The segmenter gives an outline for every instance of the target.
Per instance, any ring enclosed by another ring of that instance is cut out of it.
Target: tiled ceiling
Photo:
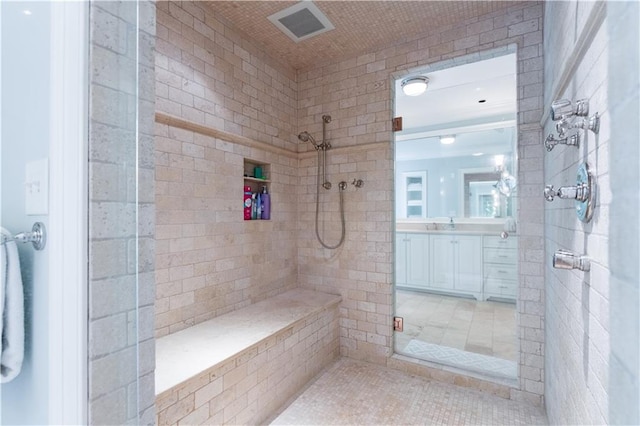
[[[294,42],[272,24],[266,17],[298,2],[294,1],[207,1],[210,7],[236,26],[243,33],[262,44],[270,55],[296,69],[307,69],[316,64],[354,56],[371,51],[380,46],[387,46],[400,41],[412,38],[435,28],[449,26],[474,17],[502,9],[508,7],[509,1],[359,1],[350,0],[346,1],[314,1],[315,5],[325,14],[334,25],[335,29],[298,43]]]

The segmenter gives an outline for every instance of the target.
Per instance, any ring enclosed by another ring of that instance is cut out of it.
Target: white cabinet
[[[418,233],[396,233],[396,285],[406,287],[410,287],[425,288],[428,284],[429,260],[429,235]]]
[[[474,296],[478,300],[482,299],[483,282],[482,277],[482,241],[480,236],[443,234],[444,235],[432,235],[430,244],[431,252],[431,270],[429,287],[440,291]]]
[[[483,239],[484,269],[484,299],[495,298],[512,300],[516,300],[518,279],[517,272],[517,238],[511,237],[504,239],[492,236],[485,236]]]

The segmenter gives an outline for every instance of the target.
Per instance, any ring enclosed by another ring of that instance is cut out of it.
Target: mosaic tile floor
[[[474,390],[428,380],[398,371],[349,359],[342,358],[325,370],[272,421],[273,425],[387,425],[433,424],[480,425],[547,425],[547,419],[541,408],[514,401],[510,401]]]

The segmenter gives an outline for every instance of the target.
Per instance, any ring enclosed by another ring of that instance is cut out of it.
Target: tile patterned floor
[[[398,371],[349,359],[343,357],[323,372],[270,423],[274,425],[408,425],[417,424],[496,425],[548,425],[543,409],[519,402],[507,400],[474,390],[428,380]]]
[[[517,361],[516,341],[515,304],[491,301],[483,301],[398,289],[396,293],[396,315],[404,317],[404,333],[396,333],[396,350],[401,353],[413,338],[425,342],[513,361]]]

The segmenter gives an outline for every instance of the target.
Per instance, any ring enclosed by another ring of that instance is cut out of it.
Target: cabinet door
[[[482,293],[482,242],[481,237],[473,236],[457,236],[455,245],[456,249],[456,280],[455,289],[462,290],[478,293]]]
[[[407,234],[407,283],[412,286],[425,287],[428,285],[429,259],[429,235],[423,234]]]
[[[408,241],[406,233],[396,233],[396,250],[395,275],[396,285],[407,285],[407,241]]]
[[[443,289],[454,289],[454,239],[450,236],[443,236],[435,235],[431,237],[431,275],[430,286]]]

